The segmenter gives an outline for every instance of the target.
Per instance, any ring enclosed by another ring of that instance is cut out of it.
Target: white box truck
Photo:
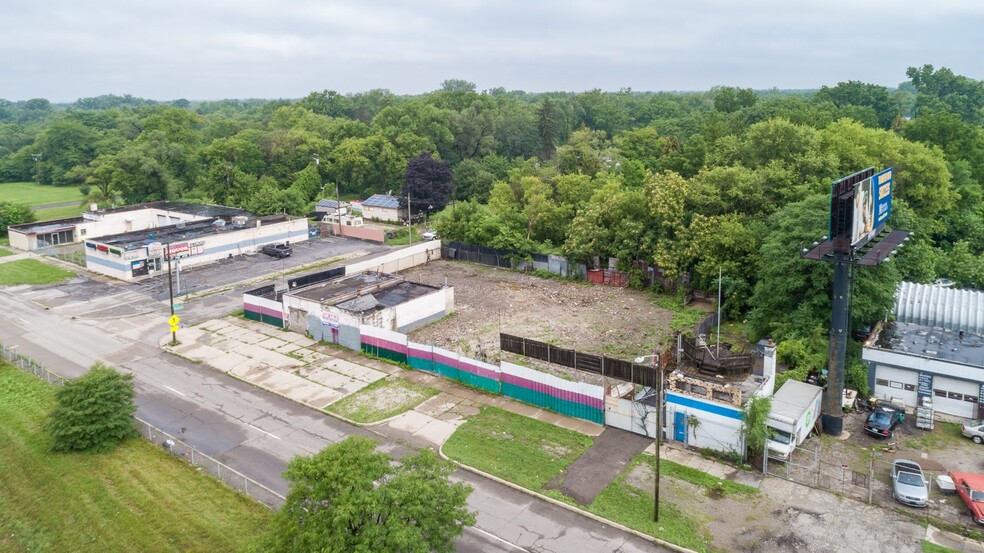
[[[789,379],[773,396],[771,410],[766,423],[770,433],[767,443],[770,458],[788,460],[795,448],[801,444],[810,434],[820,414],[823,389],[817,386]]]

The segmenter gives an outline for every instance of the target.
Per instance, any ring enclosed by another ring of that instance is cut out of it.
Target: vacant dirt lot
[[[652,351],[654,346],[669,339],[668,327],[672,313],[653,304],[650,293],[616,287],[596,286],[542,278],[518,272],[458,262],[437,261],[401,273],[409,280],[437,286],[447,283],[455,289],[456,314],[410,334],[413,340],[492,361],[499,358],[498,332],[502,332],[551,343],[555,345],[629,360]]]

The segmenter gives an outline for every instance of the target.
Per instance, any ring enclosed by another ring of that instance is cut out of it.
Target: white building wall
[[[395,273],[441,258],[441,242],[436,240],[419,243],[395,251],[366,260],[353,263],[346,266],[346,275],[353,275],[368,271],[373,271],[387,273]]]
[[[692,447],[705,448],[727,453],[732,452],[742,453],[744,447],[741,435],[742,411],[733,406],[702,400],[685,395],[666,391],[666,411],[667,415],[664,427],[667,439],[679,440],[682,435],[683,442]],[[699,422],[696,428],[687,426],[686,421],[689,416],[695,416]]]
[[[400,214],[399,210],[392,208],[384,208],[373,206],[367,206],[363,205],[362,210],[362,216],[366,219],[377,219],[381,221],[389,221],[393,222],[400,221]]]
[[[309,238],[306,219],[295,219],[287,221],[242,229],[225,230],[215,234],[209,234],[180,241],[173,241],[172,246],[176,252],[176,259],[180,259],[181,266],[186,268],[207,263],[237,255],[255,253],[263,245],[271,243],[305,241]],[[152,272],[150,276],[166,271],[166,260],[161,256],[148,256],[147,248],[122,252],[118,255],[112,252],[121,248],[109,247],[107,253],[95,249],[102,245],[98,240],[86,240],[86,265],[89,270],[123,280],[131,280],[142,277],[132,277],[132,264],[156,257],[162,257],[162,268],[160,272]],[[187,256],[183,258],[178,248],[184,245],[188,245]]]
[[[8,237],[10,246],[22,250],[32,250],[36,248],[36,236],[25,234],[13,229],[8,229]]]
[[[436,290],[431,293],[400,304],[393,307],[395,330],[402,332],[408,332],[440,318],[453,311],[453,289],[449,287]],[[447,310],[448,301],[446,296],[449,292],[451,296],[451,311]]]
[[[908,407],[915,407],[918,403],[917,393],[918,383],[918,372],[907,369],[901,369],[888,366],[877,365],[875,371],[874,397],[889,400],[893,398],[900,398]],[[885,384],[879,384],[879,381],[885,381]]]

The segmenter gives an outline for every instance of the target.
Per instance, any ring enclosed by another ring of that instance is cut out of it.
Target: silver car
[[[968,425],[962,425],[962,435],[972,439],[973,443],[980,444],[984,443],[984,423],[981,421],[974,421]]]
[[[898,459],[894,461],[892,466],[893,496],[900,503],[913,507],[926,507],[928,502],[928,485],[920,465],[914,461]]]

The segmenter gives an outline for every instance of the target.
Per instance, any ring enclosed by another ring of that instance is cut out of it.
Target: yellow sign
[[[170,328],[170,332],[174,333],[178,331],[179,329],[180,328],[176,325],[172,325]]]
[[[172,327],[176,327],[180,321],[180,318],[176,315],[171,315],[169,319],[168,318],[168,322]]]

